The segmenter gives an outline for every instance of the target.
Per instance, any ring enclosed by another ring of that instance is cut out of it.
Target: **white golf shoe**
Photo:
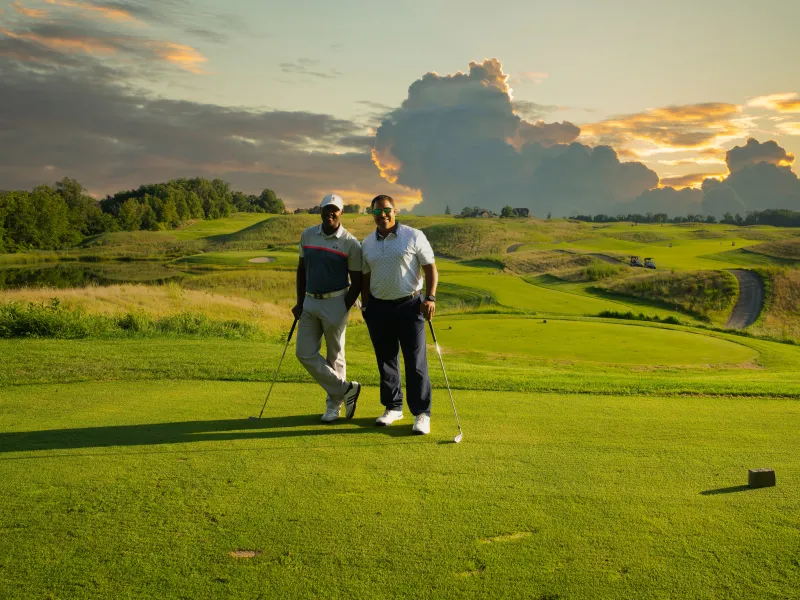
[[[421,413],[415,417],[415,421],[412,430],[413,433],[420,435],[426,435],[430,433],[430,415],[427,413]]]
[[[384,414],[376,419],[376,426],[387,426],[399,420],[403,419],[403,415],[402,410],[397,410],[387,409]]]
[[[339,418],[341,409],[341,406],[333,408],[328,408],[321,418],[321,421],[326,422],[332,422]]]

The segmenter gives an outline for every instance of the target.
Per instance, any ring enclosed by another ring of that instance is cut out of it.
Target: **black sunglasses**
[[[372,209],[371,211],[373,215],[377,216],[381,215],[381,213],[388,215],[392,213],[393,207],[389,206],[385,207]]]

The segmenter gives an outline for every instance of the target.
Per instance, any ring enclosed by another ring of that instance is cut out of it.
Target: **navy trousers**
[[[403,400],[399,363],[399,353],[402,348],[406,381],[406,393],[409,410],[415,416],[422,413],[431,413],[431,386],[427,363],[425,328],[425,320],[420,312],[421,296],[399,304],[391,301],[385,301],[372,297],[364,315],[374,349],[380,374],[380,401],[387,409],[402,410]]]

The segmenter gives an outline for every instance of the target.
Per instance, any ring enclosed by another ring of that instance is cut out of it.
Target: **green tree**
[[[449,206],[450,205],[446,205],[445,211],[444,214],[447,215],[451,215],[451,210]]]
[[[284,202],[279,198],[278,198],[273,190],[268,188],[263,190],[259,197],[258,196],[257,204],[263,208],[265,213],[278,214],[282,214],[285,210]]]
[[[119,208],[118,220],[121,228],[127,231],[136,231],[142,228],[142,214],[139,202],[132,198],[123,202]]]
[[[462,217],[471,217],[473,213],[473,209],[469,207],[464,207],[461,212],[460,215]]]
[[[359,204],[345,204],[343,209],[343,213],[353,214],[357,214],[361,212],[361,208]]]
[[[514,208],[509,205],[505,205],[501,210],[501,217],[514,217],[515,215]]]

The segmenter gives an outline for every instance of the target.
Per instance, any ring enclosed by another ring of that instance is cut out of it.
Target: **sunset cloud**
[[[736,146],[726,153],[726,162],[731,172],[738,171],[746,167],[761,163],[766,163],[778,166],[790,166],[796,158],[773,140],[770,140],[763,143],[758,142],[757,139],[749,138],[744,146]]]
[[[169,42],[163,42],[155,41],[148,44],[155,54],[165,61],[173,64],[185,70],[195,74],[203,74],[206,72],[202,69],[202,65],[207,62],[207,58],[202,55],[198,50],[190,46]]]
[[[469,71],[446,75],[427,73],[409,86],[407,97],[399,108],[388,114],[377,131],[372,157],[383,179],[421,191],[423,198],[419,211],[429,213],[441,212],[446,207],[481,206],[498,210],[505,204],[530,207],[537,214],[551,211],[566,214],[576,211],[586,214],[630,200],[658,184],[657,174],[638,162],[621,163],[615,150],[607,146],[590,147],[574,141],[581,129],[570,123],[529,122],[517,115],[506,75],[498,59],[469,63]]]
[[[509,82],[512,84],[527,83],[532,82],[536,84],[542,84],[545,79],[549,78],[549,74],[545,72],[531,71],[514,74],[509,77]]]
[[[700,188],[704,180],[708,178],[722,178],[728,173],[711,172],[713,173],[694,173],[671,177],[661,178],[659,184],[660,187],[671,187],[675,189],[692,188]]]
[[[777,125],[780,132],[786,135],[800,136],[800,122],[784,122]]]
[[[119,45],[112,40],[80,36],[68,37],[56,35],[45,35],[31,31],[25,32],[15,32],[5,29],[0,29],[1,34],[13,39],[23,40],[36,43],[51,49],[66,52],[74,52],[78,51],[90,54],[115,54],[119,49]]]
[[[140,22],[135,18],[131,12],[117,6],[101,5],[83,2],[78,2],[71,0],[45,0],[48,4],[56,6],[77,9],[91,15],[119,22]]]
[[[16,1],[10,4],[10,5],[17,13],[30,18],[38,19],[45,18],[48,14],[46,10],[28,8],[22,5],[22,2]]]
[[[724,143],[745,136],[752,127],[750,118],[742,117],[742,107],[734,104],[722,103],[705,103],[652,109],[648,111],[611,118],[599,122],[581,125],[582,137],[600,143],[604,143],[623,148],[630,148],[640,156],[644,156],[665,152],[695,149],[711,149],[720,147]]]
[[[765,108],[783,113],[800,113],[800,94],[796,93],[782,93],[757,97],[747,102],[748,106]]]

